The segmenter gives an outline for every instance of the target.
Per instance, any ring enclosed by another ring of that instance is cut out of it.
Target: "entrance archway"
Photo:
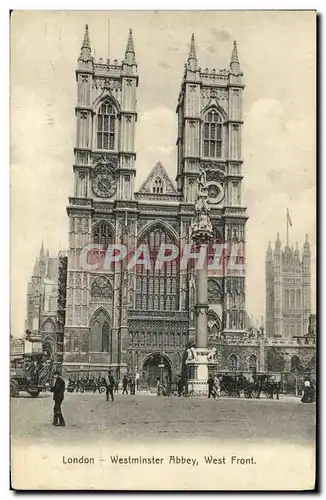
[[[156,389],[157,385],[157,380],[158,378],[163,381],[164,385],[165,383],[171,384],[172,376],[172,372],[171,363],[168,357],[159,353],[153,353],[146,358],[143,364],[143,383],[151,390]]]

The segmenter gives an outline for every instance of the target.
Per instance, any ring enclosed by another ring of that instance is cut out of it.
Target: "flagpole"
[[[110,59],[110,19],[108,19],[108,59]]]
[[[288,208],[287,209],[286,216],[286,220],[287,236],[287,247],[289,244],[289,223]]]

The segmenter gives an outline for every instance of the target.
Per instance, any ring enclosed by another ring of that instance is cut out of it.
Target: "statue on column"
[[[209,205],[208,196],[207,179],[205,170],[201,168],[200,171],[199,181],[198,196],[195,206],[196,215],[191,228],[191,236],[193,240],[197,243],[205,243],[211,238],[213,234],[213,230],[209,215],[210,209]]]

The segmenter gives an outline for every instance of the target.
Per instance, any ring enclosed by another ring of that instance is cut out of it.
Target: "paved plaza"
[[[45,393],[34,399],[22,393],[20,397],[11,399],[11,432],[13,441],[30,440],[34,443],[87,442],[95,439],[115,441],[142,440],[182,440],[192,438],[206,438],[210,440],[260,440],[269,439],[298,444],[310,444],[314,443],[315,415],[315,404],[301,404],[300,398],[281,396],[280,401],[265,399],[255,400],[228,398],[217,400],[196,397],[188,398],[150,396],[146,395],[127,396],[117,395],[114,403],[105,401],[105,395],[86,393],[67,393],[62,407],[67,426],[60,429],[51,425],[53,403],[51,394]]]

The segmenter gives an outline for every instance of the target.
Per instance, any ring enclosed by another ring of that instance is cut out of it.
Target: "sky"
[[[136,133],[136,188],[140,186],[156,162],[160,160],[173,180],[176,174],[176,156],[177,118],[175,111],[184,65],[188,55],[191,33],[195,34],[197,57],[202,68],[228,68],[233,41],[237,39],[239,56],[245,83],[243,115],[243,199],[249,217],[246,236],[247,273],[246,286],[246,304],[248,313],[258,318],[265,315],[265,255],[269,240],[274,243],[278,232],[283,243],[286,239],[286,209],[289,208],[293,225],[290,229],[290,245],[298,241],[301,250],[307,233],[311,245],[312,257],[312,310],[315,310],[316,237],[315,100],[315,13],[305,11],[61,11],[16,11],[11,17],[11,335],[22,336],[24,329],[27,284],[43,238],[45,247],[54,255],[68,244],[68,218],[66,211],[69,196],[73,195],[73,150],[75,143],[76,68],[86,22],[89,26],[91,45],[96,57],[123,59],[129,28],[133,28],[134,42],[140,80],[138,90],[138,119]],[[110,35],[107,29],[110,18]]]

